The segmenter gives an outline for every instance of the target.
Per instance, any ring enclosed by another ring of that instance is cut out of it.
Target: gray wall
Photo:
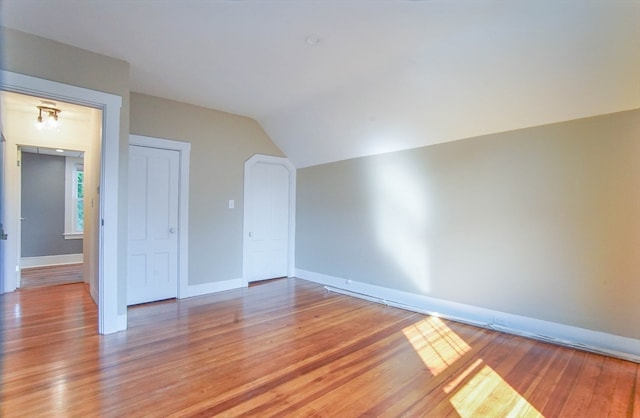
[[[296,253],[297,268],[429,296],[633,338],[640,338],[640,177],[640,109],[431,146],[423,148],[305,168],[298,171]]]
[[[256,153],[282,156],[281,152],[274,144],[257,122],[249,118],[137,93],[131,93],[131,133],[140,135],[191,142],[190,164],[189,217],[189,284],[198,284],[242,278],[244,162]],[[229,209],[227,202],[235,199],[235,209]]]
[[[68,240],[64,238],[65,206],[65,158],[59,156],[22,153],[22,186],[21,195],[22,217],[27,218],[21,222],[22,243],[21,253],[22,257],[31,257],[70,254],[81,254],[83,250],[83,243],[81,239]]]

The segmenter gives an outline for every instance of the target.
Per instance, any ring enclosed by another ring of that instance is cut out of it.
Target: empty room
[[[0,5],[0,174],[0,415],[4,417],[365,416],[408,417],[639,417],[640,409],[640,2],[633,0],[291,0],[1,0]]]

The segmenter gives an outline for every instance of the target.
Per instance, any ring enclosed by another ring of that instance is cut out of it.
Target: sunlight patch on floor
[[[443,388],[445,393],[451,395],[449,400],[461,418],[472,417],[542,417],[542,414],[490,367],[484,363],[482,359],[477,359],[463,371],[454,376]],[[438,317],[430,316],[410,326],[403,329],[403,333],[423,362],[435,377],[444,371],[471,350],[470,346]]]
[[[402,330],[404,334],[424,363],[429,369],[434,376],[436,376],[461,357],[472,348],[446,325],[440,318],[430,316]]]
[[[492,417],[496,416],[507,417],[542,417],[542,414],[490,367],[485,365],[480,369],[449,399],[461,418],[472,417]],[[476,361],[471,368],[475,369],[479,366]]]

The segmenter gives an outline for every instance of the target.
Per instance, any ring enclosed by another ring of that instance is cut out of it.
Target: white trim
[[[71,254],[55,255],[31,257],[22,257],[20,265],[22,269],[36,267],[54,266],[61,265],[74,264],[83,263],[83,253],[77,254]]]
[[[82,233],[63,233],[64,239],[82,239],[84,238],[84,234]]]
[[[65,232],[63,233],[64,239],[82,239],[84,234],[83,231],[77,231],[76,228],[77,206],[76,187],[77,189],[75,173],[78,166],[84,167],[84,157],[75,157],[65,156],[65,211],[64,228]]]
[[[184,294],[188,294],[188,263],[189,251],[188,247],[189,225],[189,186],[190,156],[191,144],[186,142],[149,137],[131,134],[129,137],[129,145],[141,146],[145,147],[178,151],[180,156],[179,179],[178,240],[178,282],[177,297],[182,298]]]
[[[7,71],[0,70],[0,89],[20,93],[102,109],[102,144],[100,190],[100,217],[101,221],[98,277],[98,333],[103,334],[112,333],[122,329],[118,319],[118,281],[120,264],[118,254],[119,233],[118,207],[120,120],[122,97],[115,95]],[[12,291],[16,289],[19,271],[19,250],[17,246],[17,234],[19,219],[13,219],[13,227],[7,243],[7,253],[3,262],[5,266],[5,291]],[[7,196],[9,202],[15,196]],[[19,218],[16,211],[14,217]],[[11,191],[16,193],[12,186]]]
[[[295,222],[296,216],[296,169],[289,159],[286,158],[260,154],[256,154],[245,162],[244,173],[244,189],[243,236],[243,269],[242,286],[248,286],[249,256],[249,242],[246,238],[250,228],[249,221],[248,207],[250,170],[256,163],[266,163],[282,165],[289,171],[289,221],[288,226],[289,230],[288,245],[288,269],[287,276],[292,277],[295,273],[295,232],[296,226]]]
[[[179,297],[180,299],[185,298],[198,296],[230,290],[237,289],[243,287],[242,283],[242,279],[232,279],[223,281],[192,285],[188,285]]]
[[[444,300],[336,277],[299,269],[296,269],[296,277],[325,285],[329,290],[365,299],[408,310],[441,317],[455,321],[544,341],[574,348],[598,353],[640,363],[640,340],[547,321]]]
[[[123,315],[118,315],[117,320],[118,329],[121,330],[126,330],[127,328],[127,315],[125,314]]]

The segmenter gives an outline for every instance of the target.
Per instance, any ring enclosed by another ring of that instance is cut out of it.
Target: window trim
[[[75,180],[74,173],[80,166],[84,172],[84,158],[66,156],[65,159],[65,212],[64,239],[83,239],[84,234],[83,231],[77,231],[75,227],[76,211],[76,199],[74,196]]]

